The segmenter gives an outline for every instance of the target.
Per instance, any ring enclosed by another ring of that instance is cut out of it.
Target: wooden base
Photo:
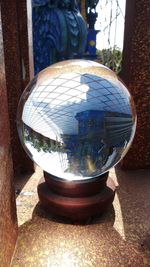
[[[65,182],[67,181],[60,182],[60,179],[57,180],[50,177],[50,175],[45,175],[46,181],[42,177],[38,186],[38,193],[40,201],[43,207],[52,213],[56,215],[62,216],[73,220],[74,221],[81,221],[85,220],[94,215],[99,214],[105,211],[112,203],[114,199],[115,193],[115,185],[112,179],[110,178],[107,179],[108,174],[101,178],[99,177],[92,180],[74,182]],[[90,188],[93,195],[89,194]],[[69,188],[72,193],[72,197],[69,190]],[[92,183],[94,189],[92,191]],[[78,189],[81,188],[81,191]]]

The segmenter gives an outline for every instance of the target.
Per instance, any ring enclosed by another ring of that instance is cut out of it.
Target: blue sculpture
[[[35,75],[37,73],[51,64],[65,59],[70,59],[76,57],[81,57],[84,52],[86,47],[87,37],[87,31],[86,24],[83,19],[79,11],[78,6],[76,0],[32,0],[32,5],[33,9],[32,13],[33,17],[33,39],[34,59],[34,63]]]
[[[87,0],[86,3],[86,14],[88,26],[88,30],[87,45],[87,52],[89,56],[89,58],[93,60],[96,59],[96,36],[99,31],[100,30],[95,30],[95,25],[98,14],[96,11],[96,7],[99,1],[100,0]]]

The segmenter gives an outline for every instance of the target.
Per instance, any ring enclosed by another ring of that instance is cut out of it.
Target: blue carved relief
[[[34,65],[35,75],[37,73],[51,64],[65,59],[70,59],[76,57],[81,57],[85,51],[87,40],[87,29],[86,24],[83,19],[79,11],[78,6],[76,0],[70,1],[72,0],[32,0],[32,9],[33,31],[33,38],[34,60]]]

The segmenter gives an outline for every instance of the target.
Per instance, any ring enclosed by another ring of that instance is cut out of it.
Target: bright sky
[[[125,6],[126,0],[100,0],[97,6],[98,17],[97,20],[95,27],[96,30],[101,30],[101,32],[97,34],[97,48],[100,49],[112,47],[115,45],[121,49],[123,48],[124,27]],[[110,22],[111,20],[112,22],[111,27],[109,26]],[[117,1],[119,5],[119,7],[117,7],[117,6]],[[108,39],[109,35],[110,37],[108,41]],[[109,45],[109,41],[110,39],[110,43]],[[119,14],[118,16],[115,15]],[[112,14],[111,12],[112,9]],[[117,20],[116,19],[117,16]]]

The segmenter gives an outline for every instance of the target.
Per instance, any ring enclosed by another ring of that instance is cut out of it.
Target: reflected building
[[[85,110],[87,111],[78,112],[75,116],[78,125],[77,134],[60,134],[62,142],[56,139],[55,140],[47,137],[35,131],[24,123],[24,143],[30,143],[32,147],[38,151],[36,152],[41,152],[50,154],[53,156],[56,152],[58,154],[61,168],[64,169],[64,172],[73,172],[77,175],[89,176],[91,173],[96,175],[104,169],[112,164],[112,160],[115,164],[119,159],[124,149],[127,144],[130,137],[132,124],[132,116],[128,114],[114,112],[93,110]],[[51,159],[49,157],[49,162]]]
[[[130,135],[130,130],[132,123],[132,117],[129,115],[115,112],[115,113],[106,111],[90,110],[86,110],[76,114],[75,117],[78,123],[78,129],[77,134],[61,134],[61,138],[63,142],[56,140],[51,139],[42,135],[38,133],[24,123],[24,133],[25,143],[30,143],[32,147],[38,151],[36,152],[51,153],[49,154],[57,153],[59,156],[61,167],[62,168],[66,167],[65,172],[72,172],[88,176],[91,172],[95,172],[95,174],[103,168],[108,164],[109,166],[109,159],[112,154],[114,158],[113,161],[115,162],[119,159],[121,154],[125,147],[129,139]]]
[[[127,114],[117,113],[93,110],[88,110],[76,114],[75,118],[77,119],[78,123],[78,135],[62,135],[65,145],[64,146],[66,149],[70,165],[74,164],[72,163],[73,159],[78,159],[79,163],[78,164],[82,167],[83,165],[83,170],[88,169],[87,165],[87,159],[90,160],[91,164],[97,170],[105,167],[108,158],[113,154],[114,150],[116,155],[113,162],[116,162],[117,158],[119,159],[130,137],[130,131],[132,124],[132,117]]]

